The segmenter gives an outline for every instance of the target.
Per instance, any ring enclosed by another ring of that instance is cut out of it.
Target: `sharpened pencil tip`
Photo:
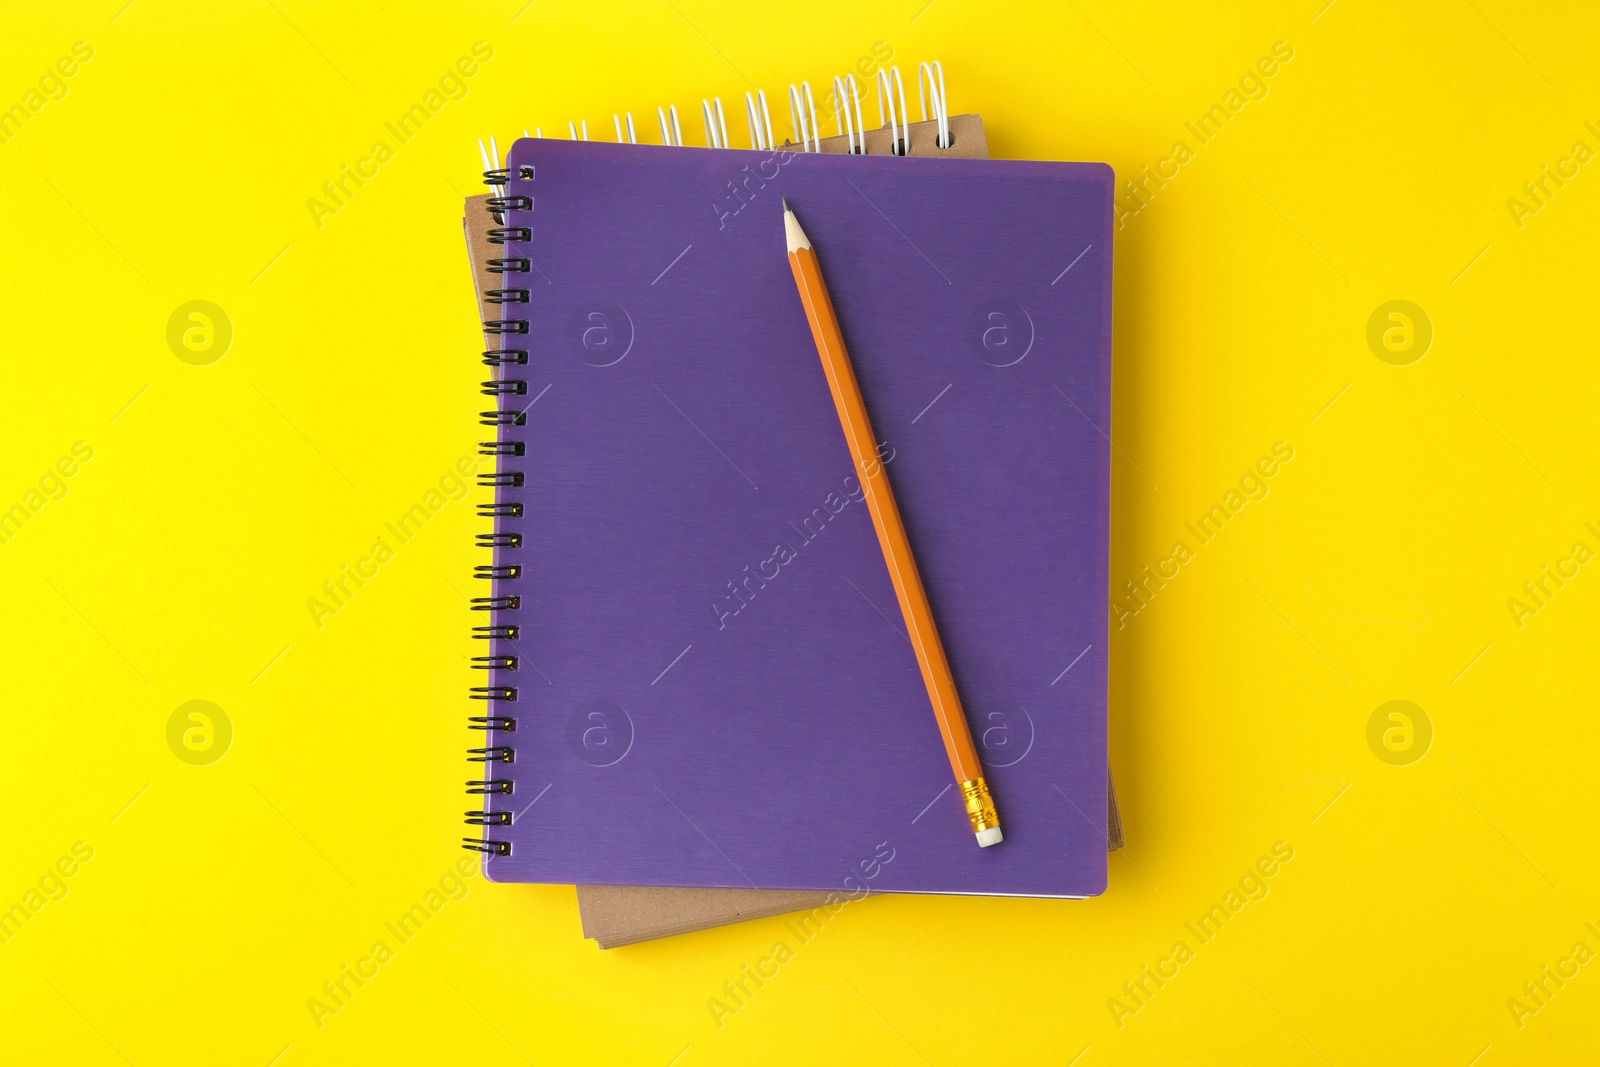
[[[811,248],[811,243],[801,227],[797,217],[784,200],[784,225],[788,252],[792,253],[802,248]]]
[[[782,207],[785,212],[791,212],[792,210],[789,206],[786,198],[781,198]]]

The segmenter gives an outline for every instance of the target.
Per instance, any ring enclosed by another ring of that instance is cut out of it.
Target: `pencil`
[[[783,205],[788,257],[872,519],[937,722],[978,844],[984,848],[1003,840],[999,820],[908,539],[883,463],[878,458],[875,437],[815,251],[785,198]]]

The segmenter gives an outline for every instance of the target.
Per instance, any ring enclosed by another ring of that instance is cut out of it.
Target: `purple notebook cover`
[[[1112,171],[1103,164],[918,159],[707,150],[524,139],[511,151],[509,195],[532,203],[509,211],[503,256],[530,260],[502,283],[529,295],[502,313],[529,326],[501,340],[530,354],[500,377],[526,381],[526,393],[500,397],[501,410],[526,410],[526,424],[499,429],[526,452],[499,461],[524,484],[499,488],[497,501],[525,509],[496,523],[522,543],[495,549],[495,565],[520,569],[493,592],[521,599],[491,621],[517,630],[491,647],[518,665],[490,677],[517,697],[488,707],[516,722],[484,743],[515,758],[480,765],[515,789],[481,799],[513,820],[483,833],[510,848],[484,861],[493,881],[1057,896],[1094,896],[1106,887],[1107,667]],[[786,258],[779,197],[787,197],[816,245],[1003,822],[1004,843],[980,850],[967,822]]]

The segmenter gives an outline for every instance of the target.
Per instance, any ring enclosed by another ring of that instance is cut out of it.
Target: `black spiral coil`
[[[490,654],[472,657],[472,669],[492,672],[490,682],[501,681],[497,674],[517,670],[518,657],[496,651],[493,642],[515,642],[520,629],[504,615],[520,609],[520,596],[505,592],[503,584],[521,579],[521,566],[493,562],[474,567],[474,577],[491,582],[490,595],[472,598],[471,610],[490,612],[489,624],[472,627],[472,638],[491,642]],[[499,489],[524,486],[523,472],[503,470],[504,460],[526,455],[526,442],[500,437],[480,444],[479,454],[498,459],[496,472],[479,476],[478,485],[497,489],[495,502],[478,505],[478,516],[495,520],[493,531],[476,535],[476,546],[492,551],[522,546],[522,533],[504,528],[504,520],[523,517],[523,504],[500,499]],[[532,197],[505,195],[511,169],[484,171],[484,181],[501,193],[488,199],[486,206],[495,225],[488,232],[488,242],[501,245],[531,239],[530,228],[505,225],[508,211],[531,209]],[[516,753],[504,735],[515,733],[516,719],[503,713],[469,716],[468,728],[485,732],[485,745],[468,749],[468,760],[485,765],[514,763]],[[499,398],[527,395],[527,381],[508,377],[508,367],[528,365],[526,349],[506,347],[503,339],[498,347],[482,352],[483,361],[495,376],[481,384],[481,393]],[[463,837],[463,848],[499,856],[511,855],[511,841],[491,839],[488,827],[512,825],[511,810],[494,810],[486,800],[482,809],[465,811],[465,824],[484,828],[481,838]],[[493,684],[469,687],[469,698],[485,702],[484,711],[496,710],[517,700],[518,689],[513,685]],[[487,797],[513,794],[512,779],[488,776],[467,782],[468,795]],[[528,334],[528,319],[499,318],[484,320],[483,333],[503,338]],[[481,413],[481,425],[510,428],[525,425],[525,414],[518,410],[499,408]],[[484,303],[501,306],[529,303],[528,289],[502,288],[485,292]],[[531,265],[527,257],[491,258],[484,267],[491,274],[527,273]],[[532,179],[533,168],[522,167],[518,176]]]

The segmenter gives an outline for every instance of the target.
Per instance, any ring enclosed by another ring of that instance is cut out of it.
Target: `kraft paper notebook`
[[[1110,170],[1102,166],[709,151],[525,140],[512,153],[497,300],[508,362],[497,382],[500,467],[484,635],[488,642],[482,823],[492,880],[835,889],[870,866],[873,891],[1088,895],[1104,888],[1106,839],[1104,599],[1109,398]],[[814,229],[961,687],[978,728],[1014,746],[990,771],[1009,818],[1006,846],[979,853],[968,837],[910,654],[864,509],[851,507],[851,472],[778,242],[777,193],[780,185]]]

